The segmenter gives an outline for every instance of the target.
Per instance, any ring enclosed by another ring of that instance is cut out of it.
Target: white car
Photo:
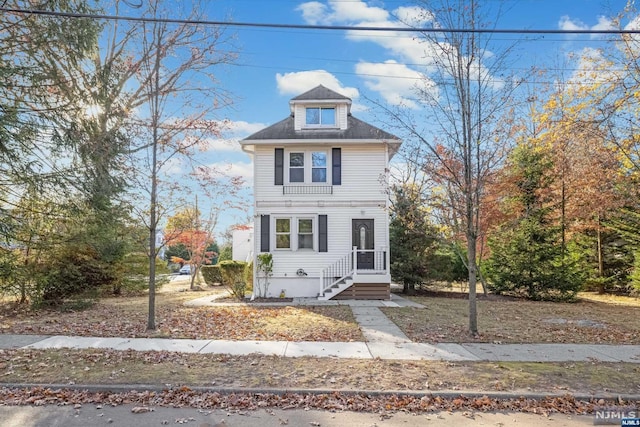
[[[190,275],[191,273],[191,265],[189,264],[187,264],[180,268],[179,273],[181,275]]]

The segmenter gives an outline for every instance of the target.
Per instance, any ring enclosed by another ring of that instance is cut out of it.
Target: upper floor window
[[[312,152],[312,182],[327,183],[327,152]]]
[[[336,124],[335,107],[306,107],[306,126],[312,127],[335,126]]]
[[[316,185],[326,184],[337,185],[341,185],[342,167],[342,161],[341,148],[333,148],[325,150],[306,150],[299,148],[295,148],[290,151],[283,148],[275,148],[274,155],[274,185],[286,185],[293,184],[296,186],[307,184]]]
[[[289,182],[304,182],[305,171],[304,164],[305,157],[305,153],[293,152],[289,154]]]

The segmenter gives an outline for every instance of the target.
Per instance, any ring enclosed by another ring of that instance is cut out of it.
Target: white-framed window
[[[305,152],[290,152],[289,155],[289,182],[305,182]]]
[[[323,151],[316,151],[311,153],[311,164],[312,168],[311,173],[311,182],[327,183],[327,153]]]
[[[276,249],[291,249],[291,218],[275,218],[275,237],[276,243],[275,245]]]
[[[273,222],[275,233],[272,235],[275,239],[275,250],[285,250],[296,251],[301,250],[312,251],[317,249],[315,244],[317,230],[316,216],[290,216],[273,216]]]
[[[298,249],[314,249],[314,234],[313,219],[309,218],[298,218],[297,223],[297,245]]]
[[[286,176],[288,177],[288,183],[304,183],[325,184],[330,182],[329,152],[325,150],[296,151],[287,152],[288,164],[288,171]]]
[[[305,125],[308,127],[336,127],[336,107],[306,107],[306,116]]]

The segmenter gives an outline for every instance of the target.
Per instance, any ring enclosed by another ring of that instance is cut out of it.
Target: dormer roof
[[[290,103],[291,113],[288,117],[245,138],[240,143],[244,151],[253,152],[256,145],[323,144],[335,145],[337,143],[344,145],[359,144],[387,144],[390,148],[392,155],[397,151],[401,143],[400,138],[354,117],[349,112],[352,103],[351,99],[323,86],[321,85],[291,99]],[[304,120],[305,108],[323,107],[326,103],[326,108],[336,108],[336,126],[304,126]]]
[[[314,88],[306,92],[291,99],[289,103],[291,112],[294,113],[296,104],[302,104],[307,105],[311,104],[315,105],[330,104],[343,104],[347,105],[347,112],[349,115],[352,102],[351,99],[328,88],[322,85],[319,85]]]
[[[291,101],[298,101],[321,100],[346,100],[350,102],[351,99],[332,90],[327,88],[323,85],[319,85],[314,88],[304,93],[293,98]]]

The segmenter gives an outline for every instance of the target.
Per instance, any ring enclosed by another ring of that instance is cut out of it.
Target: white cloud
[[[178,157],[172,157],[167,160],[162,166],[161,170],[163,174],[167,176],[178,175],[182,174],[185,170],[183,168],[184,164],[183,160]]]
[[[230,163],[228,162],[219,162],[210,164],[207,166],[213,170],[223,172],[227,176],[238,176],[243,178],[246,186],[252,187],[253,185],[254,174],[253,169],[253,162],[243,162],[239,161]]]
[[[354,1],[346,2],[338,0],[329,0],[328,5],[315,1],[303,3],[295,9],[301,11],[305,22],[311,25],[330,25],[339,22],[346,22],[351,23],[364,21],[371,22],[388,20],[389,13],[385,9],[369,5],[363,1]]]
[[[311,71],[294,72],[282,74],[276,73],[276,80],[279,92],[284,95],[299,95],[321,84],[328,88],[352,99],[353,100],[359,98],[359,92],[357,88],[343,86],[337,78],[332,74],[324,70],[309,70]]]
[[[225,137],[236,137],[243,138],[252,134],[260,130],[266,126],[265,124],[261,123],[251,123],[244,121],[229,121],[225,127],[222,132]]]
[[[357,22],[361,21],[374,22],[387,20],[390,14],[385,9],[373,6],[369,6],[365,1],[359,1],[345,2],[341,0],[329,0],[329,3],[334,12],[331,16],[335,21],[344,22]]]
[[[266,127],[266,125],[262,123],[251,123],[244,121],[227,121],[221,124],[221,128],[222,138],[211,138],[207,139],[200,145],[202,150],[207,152],[212,151],[220,153],[221,152],[236,152],[238,153],[242,151],[238,141]]]
[[[636,30],[640,29],[640,15],[638,15],[627,24],[624,29],[627,30]]]
[[[587,25],[581,21],[577,19],[571,19],[569,16],[565,15],[560,18],[558,25],[558,29],[565,31],[586,30],[590,28]]]
[[[594,30],[599,31],[608,30],[612,30],[616,28],[613,21],[611,19],[604,16],[599,16],[597,19],[597,24],[590,26],[578,19],[573,19],[566,15],[565,15],[560,18],[558,25],[559,29],[566,31],[581,31]],[[602,36],[597,34],[596,34],[591,34],[590,36],[592,39],[597,38]]]
[[[607,17],[603,16],[599,16],[601,17],[598,17],[598,23],[591,28],[594,30],[600,30],[598,31],[607,30],[614,30],[615,26],[612,20]]]
[[[379,63],[361,62],[356,65],[356,73],[360,75],[366,82],[367,87],[378,92],[390,105],[402,105],[412,108],[417,108],[419,104],[415,101],[416,87],[426,87],[434,91],[432,95],[437,97],[437,87],[433,82],[420,73],[408,67],[393,60],[388,60],[383,63]]]
[[[240,138],[225,139],[219,138],[221,139],[207,139],[204,143],[203,151],[210,152],[229,152],[238,153],[242,151],[239,142]]]
[[[295,10],[301,11],[304,20],[307,24],[312,25],[318,25],[324,21],[325,21],[327,14],[327,9],[326,5],[316,1],[307,2],[300,5]]]
[[[620,78],[615,69],[603,70],[602,68],[594,65],[599,64],[606,63],[606,61],[601,50],[587,47],[581,50],[577,64],[576,69],[570,79],[570,82],[578,84],[589,84],[600,83],[614,80]]]
[[[400,7],[394,10],[393,15],[401,22],[408,26],[415,27],[421,27],[429,25],[427,24],[432,24],[437,27],[439,26],[436,21],[433,13],[425,8],[418,6],[403,6],[405,7]]]

